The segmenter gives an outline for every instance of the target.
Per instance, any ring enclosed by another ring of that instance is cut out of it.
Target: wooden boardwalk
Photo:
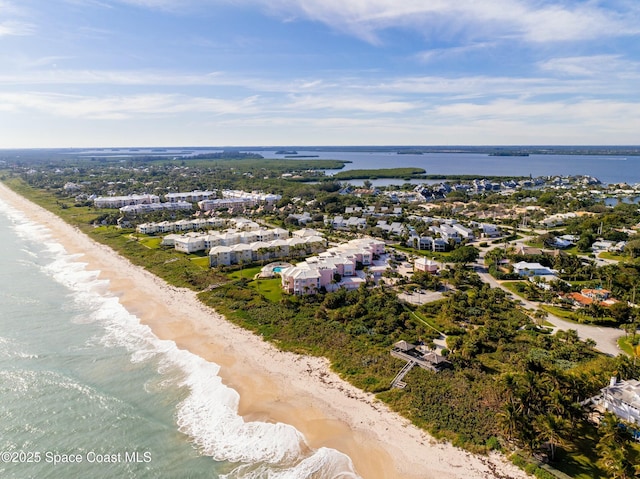
[[[405,365],[398,373],[393,380],[391,384],[392,389],[393,387],[402,389],[407,386],[403,379],[406,375],[417,363],[414,361],[408,361]]]
[[[417,365],[421,368],[437,372],[452,365],[443,357],[431,351],[425,351],[417,349],[417,347],[405,341],[400,341],[393,346],[390,354],[394,357],[407,361],[403,368],[400,370],[391,383],[391,388],[403,388],[407,385],[403,380],[406,375],[413,367]]]

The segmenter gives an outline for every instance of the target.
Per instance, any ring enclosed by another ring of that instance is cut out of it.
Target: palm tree
[[[503,432],[509,441],[513,440],[518,434],[523,418],[521,405],[516,404],[512,399],[504,404],[501,410],[498,414],[498,422]]]
[[[537,416],[534,420],[534,429],[540,435],[538,436],[549,445],[551,462],[555,459],[556,448],[565,444],[564,435],[567,431],[567,421],[561,417],[554,414],[544,414]]]
[[[537,309],[534,314],[535,321],[538,326],[542,326],[543,325],[545,320],[548,316],[548,312],[542,309]]]
[[[607,412],[601,420],[598,430],[600,434],[600,439],[596,447],[599,457],[597,464],[612,478],[619,479],[625,479],[633,477],[632,465],[629,461],[629,451],[628,446],[630,439],[627,430],[619,427],[619,419],[611,413]]]

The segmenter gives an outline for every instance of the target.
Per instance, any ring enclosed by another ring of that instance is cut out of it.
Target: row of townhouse
[[[380,220],[376,223],[376,227],[390,234],[400,236],[406,233],[407,229],[405,225],[400,222],[393,222],[389,223],[385,220]]]
[[[256,203],[263,203],[272,204],[280,200],[283,196],[275,194],[256,192],[247,192],[240,190],[222,190],[222,198],[236,198],[243,199],[252,200]]]
[[[183,210],[188,211],[193,209],[193,204],[186,202],[176,202],[174,203],[163,203],[141,204],[130,205],[119,208],[119,211],[124,214],[135,214],[148,213],[166,210]]]
[[[199,208],[204,211],[210,211],[234,208],[242,208],[255,206],[259,204],[264,204],[271,205],[278,201],[282,198],[281,195],[255,192],[247,192],[240,190],[222,190],[221,193],[222,198],[214,199],[205,199],[198,202]]]
[[[384,242],[370,238],[353,239],[347,243],[334,247],[319,255],[306,259],[305,261],[284,269],[280,272],[282,289],[291,294],[314,294],[322,288],[329,290],[334,290],[342,286],[348,289],[356,288],[367,279],[362,275],[358,275],[357,268],[358,263],[374,269],[374,259],[385,253],[385,246]],[[376,274],[381,274],[383,267],[375,270]]]
[[[200,230],[207,230],[213,228],[220,228],[228,224],[228,220],[215,217],[206,218],[186,219],[171,222],[168,221],[158,222],[143,223],[136,226],[136,231],[141,234],[145,234],[149,235],[159,233],[165,233],[180,232]]]
[[[131,205],[154,204],[160,203],[160,199],[158,195],[144,194],[133,194],[135,195],[119,196],[97,197],[93,199],[93,203],[96,208],[113,208],[113,209]]]
[[[224,266],[283,258],[291,255],[296,250],[309,254],[316,253],[323,250],[326,246],[326,239],[320,236],[309,236],[299,237],[298,236],[282,240],[262,241],[247,244],[243,243],[227,246],[222,245],[212,247],[209,252],[209,263],[210,267]]]
[[[325,216],[325,225],[333,227],[335,229],[357,229],[361,230],[367,228],[367,219],[363,217],[352,216],[347,218],[339,215],[332,218]],[[375,226],[391,234],[401,235],[407,232],[406,227],[400,222],[393,222],[389,223],[385,220],[378,220]]]
[[[233,209],[240,209],[254,206],[258,204],[255,200],[248,198],[222,198],[220,199],[214,199],[204,200],[197,203],[199,208],[203,211],[213,211]]]
[[[164,195],[165,200],[170,203],[181,202],[187,202],[194,203],[205,200],[216,198],[217,195],[215,191],[211,191],[207,190],[205,191],[196,190],[189,192],[182,192],[168,193]]]
[[[360,207],[358,206],[349,206],[345,208],[344,214],[355,214],[360,213],[364,215],[372,215],[376,214],[387,215],[401,215],[403,211],[401,207],[395,207],[391,208],[384,206],[377,207],[375,206]]]
[[[438,252],[445,252],[448,247],[448,242],[441,238],[435,238],[431,236],[421,236],[414,232],[410,234],[410,235],[407,241],[407,246],[415,249],[422,250]]]
[[[173,245],[176,250],[186,253],[191,253],[199,251],[205,251],[217,246],[231,246],[239,244],[249,244],[259,242],[265,242],[288,239],[289,235],[288,230],[278,228],[273,229],[266,229],[246,231],[240,231],[233,229],[222,231],[211,231],[207,234],[193,232],[182,235],[168,235],[163,240],[163,245]]]
[[[326,225],[330,225],[335,229],[350,229],[354,228],[358,229],[362,229],[366,228],[367,224],[366,218],[362,217],[353,216],[346,218],[340,215],[333,218],[325,217],[324,221]]]
[[[172,222],[167,221],[143,223],[136,227],[137,232],[143,234],[167,233],[200,230],[205,230],[213,228],[220,228],[229,225],[233,225],[235,229],[244,231],[257,230],[261,228],[259,224],[246,218],[239,218],[225,219],[217,217],[209,217],[207,218],[185,219]]]
[[[472,240],[475,238],[472,230],[457,223],[450,224],[444,223],[440,225],[433,225],[428,229],[438,235],[443,239],[448,242],[452,240],[456,243],[460,243],[463,239],[468,240]]]

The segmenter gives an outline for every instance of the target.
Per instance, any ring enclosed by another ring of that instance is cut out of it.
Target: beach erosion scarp
[[[325,359],[294,354],[280,351],[257,336],[232,324],[220,315],[200,302],[193,291],[174,287],[140,267],[134,265],[108,247],[96,242],[52,213],[28,201],[0,183],[0,198],[30,219],[48,228],[54,238],[62,244],[69,253],[81,254],[87,269],[99,271],[101,278],[109,281],[109,289],[125,308],[151,329],[159,339],[175,341],[178,348],[186,350],[220,366],[219,374],[224,384],[239,392],[238,412],[245,420],[289,424],[302,433],[308,446],[313,449],[332,448],[350,457],[358,476],[368,479],[420,478],[425,479],[440,477],[473,479],[494,477],[525,478],[526,474],[499,455],[477,456],[436,440],[389,409],[371,395],[352,386],[333,373]]]

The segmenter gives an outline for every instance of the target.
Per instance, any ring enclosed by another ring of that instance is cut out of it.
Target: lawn
[[[519,284],[523,284],[527,283],[524,281],[517,280],[513,281],[503,281],[499,284],[518,296],[526,299],[522,293],[517,289],[517,285]]]
[[[627,354],[633,357],[634,355],[634,348],[635,346],[635,352],[640,358],[640,344],[637,344],[634,346],[634,342],[637,342],[637,335],[635,341],[633,336],[629,336],[627,337],[622,337],[618,339],[618,346]]]
[[[244,278],[250,280],[254,278],[261,270],[263,266],[256,266],[252,267],[246,268],[241,268],[241,269],[228,274],[229,278],[236,280]]]
[[[138,241],[146,247],[150,249],[157,249],[161,246],[162,238],[160,237],[150,237],[144,236],[138,238]]]
[[[633,348],[630,342],[629,338],[622,337],[618,339],[618,345],[622,351],[631,356],[633,355]]]
[[[563,319],[571,322],[578,323],[576,320],[576,313],[571,310],[569,310],[555,306],[547,305],[541,305],[540,307],[547,312],[553,315]]]
[[[417,320],[438,333],[444,335],[440,330],[442,327],[435,322],[434,322],[432,318],[428,318],[424,316],[424,315],[417,311],[410,311],[413,317]],[[409,308],[405,307],[405,310],[409,311]]]
[[[620,255],[609,252],[603,252],[598,255],[598,258],[610,260],[620,261],[624,261],[629,259],[629,257],[628,256]]]
[[[588,423],[579,423],[572,433],[575,449],[569,451],[559,450],[558,459],[553,465],[559,470],[575,479],[590,479],[603,476],[602,472],[595,464],[598,458],[595,449],[597,435],[595,427]]]
[[[255,290],[264,297],[264,298],[273,303],[279,303],[282,297],[281,278],[274,278],[272,279],[258,279],[249,283],[249,286]]]
[[[197,265],[203,269],[209,269],[209,258],[207,257],[197,257],[193,258],[190,258],[191,262]]]

